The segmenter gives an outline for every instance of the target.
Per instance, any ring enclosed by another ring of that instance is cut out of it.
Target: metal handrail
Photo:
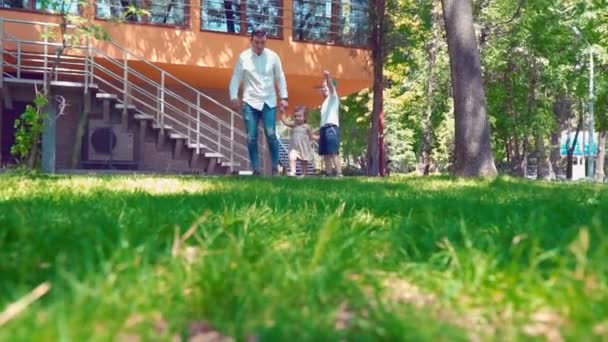
[[[78,69],[61,68],[58,73],[78,75],[85,76],[85,90],[93,80],[99,81],[124,96],[121,101],[126,105],[132,100],[154,112],[157,111],[149,105],[148,101],[144,101],[127,92],[133,89],[144,96],[156,100],[157,107],[165,109],[159,117],[161,125],[165,118],[182,128],[180,133],[185,134],[189,145],[195,145],[198,153],[203,145],[201,139],[208,145],[215,145],[218,153],[225,154],[227,161],[234,162],[236,157],[246,163],[248,159],[245,153],[240,153],[235,150],[247,151],[247,146],[235,140],[235,137],[246,138],[246,134],[241,130],[235,127],[235,118],[242,118],[242,116],[209,96],[196,89],[148,61],[128,51],[118,44],[112,42],[108,42],[123,52],[125,58],[122,63],[99,49],[90,45],[71,46],[71,48],[82,52],[84,57],[67,56],[73,61],[85,61],[81,64],[73,63],[79,67],[84,65],[84,70]],[[2,40],[4,49],[4,41],[16,43],[19,47],[29,44],[46,47],[45,49],[62,46],[61,44],[47,41],[39,41],[21,40],[5,31],[4,22],[51,27],[57,27],[58,24],[51,23],[0,18],[2,22]],[[128,62],[128,56],[132,56],[160,73],[161,83],[155,81],[131,67]],[[230,117],[230,124],[198,106],[201,99],[208,101],[229,113]],[[27,56],[44,57],[37,62],[45,62],[45,67],[22,66],[22,62],[32,62],[32,59],[19,60],[16,66],[18,70],[26,68],[44,72],[51,69],[48,64],[49,57],[54,56],[47,53],[28,53]],[[197,100],[196,104],[164,86],[167,79],[183,87],[194,94]],[[158,97],[130,80],[129,76],[136,78],[159,90],[162,96]],[[119,68],[123,75],[117,74],[95,60],[96,56]],[[123,88],[112,85],[110,80],[106,79],[95,73],[95,69],[103,72],[107,78],[123,81]],[[201,129],[208,131],[216,136],[217,141],[202,133]],[[218,125],[216,129],[200,119],[205,118]],[[166,100],[173,99],[186,110],[181,109]],[[229,150],[221,144],[228,139]],[[3,64],[12,64],[2,58]],[[13,56],[21,56],[19,52],[13,54],[9,52]],[[194,110],[194,116],[184,110],[190,111]],[[178,119],[186,120],[188,124],[184,123]]]

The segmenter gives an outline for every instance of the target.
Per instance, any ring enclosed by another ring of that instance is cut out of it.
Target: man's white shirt
[[[241,53],[236,63],[229,88],[230,100],[238,99],[238,93],[241,82],[243,83],[243,101],[255,109],[262,110],[265,103],[271,108],[277,107],[277,99],[275,87],[275,80],[278,84],[280,97],[286,99],[288,96],[285,77],[279,56],[273,51],[265,48],[259,56],[250,48]]]

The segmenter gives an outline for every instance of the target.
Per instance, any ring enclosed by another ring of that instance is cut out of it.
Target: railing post
[[[48,39],[47,35],[45,35],[44,42],[44,54],[43,65],[44,69],[43,76],[43,83],[44,81],[43,91],[48,94],[47,84],[48,74],[47,70],[48,66]]]
[[[3,84],[4,76],[3,71],[4,73],[4,18],[0,16],[0,89],[3,88]]]
[[[21,52],[21,42],[19,41],[17,41],[17,78],[20,79],[21,77],[21,64],[22,59]]]
[[[164,131],[164,123],[165,97],[165,71],[161,72],[161,78],[160,99],[160,119],[161,131]]]
[[[161,102],[160,103],[161,90],[160,85],[157,86],[156,103],[156,111],[155,116],[156,121],[160,124],[160,116],[161,118],[160,110],[161,110],[160,106]]]
[[[94,57],[93,49],[91,46],[90,42],[88,42],[88,44],[87,48],[89,52],[89,56],[90,60],[89,65],[89,78],[90,78],[89,82],[90,84],[94,83],[95,79],[94,74],[95,70],[94,68],[95,64]]]
[[[230,171],[231,175],[234,170],[233,171],[234,155],[234,112],[230,110]]]
[[[218,120],[217,138],[217,150],[220,154],[221,152],[221,121]]]
[[[57,62],[56,67],[56,69],[54,73],[54,80],[57,81],[58,81],[59,70],[60,66],[60,59],[54,59],[54,61],[53,63]],[[55,57],[58,56],[59,52],[59,48],[56,48],[55,55]]]
[[[201,136],[200,127],[200,93],[197,93],[197,105],[196,118],[197,122],[196,123],[197,127],[196,132],[196,153],[200,155],[200,134]]]
[[[128,91],[129,93],[128,80],[128,56],[126,52],[126,50],[123,54],[124,61],[123,62],[123,115],[126,115],[127,109],[128,104],[129,106],[129,100],[130,102]]]
[[[90,56],[89,43],[89,37],[86,38],[85,55],[85,61],[84,82],[84,94],[87,94],[89,89],[89,60]]]
[[[187,135],[188,139],[188,143],[190,143],[191,139],[192,131],[193,130],[192,123],[192,109],[188,104],[187,111],[188,116],[187,120],[188,122]]]

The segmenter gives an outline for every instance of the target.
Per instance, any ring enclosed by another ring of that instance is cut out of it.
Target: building
[[[56,78],[50,82],[54,100],[65,99],[68,106],[46,131],[43,140],[43,162],[48,170],[111,168],[123,168],[164,172],[224,173],[248,168],[246,141],[241,116],[228,107],[228,83],[236,57],[249,46],[249,32],[256,26],[266,26],[271,36],[267,45],[281,56],[288,84],[290,105],[318,106],[321,100],[317,89],[323,68],[330,70],[338,78],[340,95],[344,96],[371,86],[370,52],[365,48],[368,36],[367,0],[233,0],[97,0],[83,6],[64,0],[3,0],[0,12],[2,44],[2,71],[0,82],[3,98],[0,123],[1,159],[5,164],[14,160],[9,152],[14,138],[14,120],[33,99],[35,87],[41,88],[54,60],[56,42],[44,32],[56,30],[61,17],[53,13],[62,7],[99,25],[109,34],[110,40],[103,42],[92,40],[70,49],[60,61]],[[128,11],[129,6],[145,9],[148,13],[133,13]],[[266,150],[261,149],[261,156],[267,156]]]

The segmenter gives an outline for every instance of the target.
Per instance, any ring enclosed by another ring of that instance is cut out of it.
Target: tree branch
[[[517,8],[515,12],[511,18],[505,21],[501,22],[489,27],[488,30],[492,30],[500,26],[508,24],[514,21],[520,14],[526,1],[527,0],[520,0]]]

